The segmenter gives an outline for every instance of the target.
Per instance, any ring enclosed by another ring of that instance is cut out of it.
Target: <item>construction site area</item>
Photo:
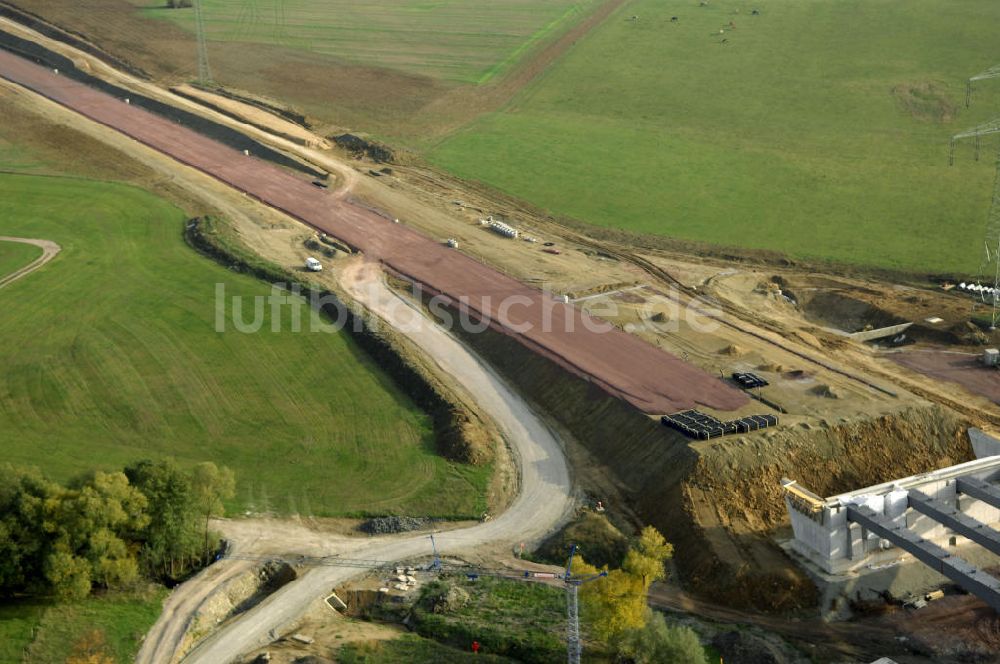
[[[600,229],[543,210],[482,184],[442,173],[412,153],[347,130],[319,133],[279,102],[206,86],[165,85],[127,71],[95,46],[38,19],[33,26],[0,17],[0,101],[11,124],[46,126],[39,148],[67,155],[81,145],[94,146],[113,176],[161,190],[191,213],[188,241],[204,253],[223,252],[205,230],[204,219],[224,220],[223,240],[278,270],[254,276],[288,275],[385,331],[392,358],[421,378],[410,383],[448,406],[450,446],[495,464],[483,520],[419,526],[413,533],[371,539],[330,521],[256,515],[218,522],[234,553],[178,588],[140,653],[139,662],[295,661],[330,645],[394,637],[403,628],[368,618],[395,605],[410,607],[442,562],[453,575],[439,602],[474,606],[480,597],[465,576],[473,567],[562,589],[558,566],[530,562],[521,555],[594,514],[621,536],[653,524],[675,547],[669,583],[654,585],[649,604],[713,634],[746,624],[761,643],[781,642],[772,661],[872,661],[883,655],[899,662],[994,661],[1000,644],[1000,429],[999,334],[989,324],[994,300],[958,287],[960,276],[881,272]],[[580,545],[585,555],[608,544],[599,533]]]

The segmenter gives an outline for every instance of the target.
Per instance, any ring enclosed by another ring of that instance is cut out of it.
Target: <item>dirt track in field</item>
[[[27,265],[7,275],[0,275],[0,288],[20,279],[40,268],[55,257],[61,250],[60,246],[54,242],[47,240],[0,236],[0,241],[25,243],[37,246],[42,249],[43,252],[41,256]]]
[[[0,75],[210,175],[358,249],[395,272],[422,285],[428,293],[442,295],[447,302],[467,308],[475,318],[485,318],[504,333],[515,335],[524,345],[650,414],[664,413],[701,405],[725,411],[736,409],[748,401],[744,395],[701,370],[659,350],[632,335],[622,332],[544,294],[365,208],[339,200],[304,180],[268,163],[237,152],[181,126],[8,53],[0,51]]]
[[[404,144],[411,140],[419,143],[439,141],[484,113],[500,109],[579,41],[619,10],[628,0],[601,0],[577,22],[530,51],[507,71],[484,85],[457,84],[397,70],[353,64],[315,53],[269,45],[211,41],[209,45],[216,80],[232,90],[250,90],[294,105],[326,133],[350,130],[397,137]],[[195,76],[195,35],[170,22],[141,15],[128,0],[103,0],[82,11],[74,0],[21,0],[15,5],[28,16],[20,16],[21,23],[63,31],[73,42],[82,39],[91,53],[99,53],[121,70],[124,61],[168,87]]]
[[[599,26],[628,1],[626,0],[607,0],[571,29],[519,64],[510,72],[493,83],[483,86],[463,86],[455,89],[429,104],[420,113],[422,128],[419,134],[423,140],[441,140],[482,114],[500,109],[513,100],[516,94],[546,70],[580,39]]]

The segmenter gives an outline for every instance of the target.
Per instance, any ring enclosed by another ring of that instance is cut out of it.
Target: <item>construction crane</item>
[[[192,4],[194,13],[195,21],[197,45],[198,69],[198,81],[201,86],[212,86],[212,77],[208,58],[207,41],[202,10],[202,0],[193,0]]]
[[[567,592],[567,656],[568,664],[580,664],[582,652],[582,644],[580,636],[578,590],[581,585],[608,575],[606,570],[599,573],[584,577],[573,577],[572,572],[572,566],[577,546],[573,544],[570,550],[570,554],[564,578]]]
[[[995,78],[1000,78],[1000,65],[996,65],[976,75],[971,77],[967,80],[966,93],[966,107],[970,106],[974,82],[984,80]]]

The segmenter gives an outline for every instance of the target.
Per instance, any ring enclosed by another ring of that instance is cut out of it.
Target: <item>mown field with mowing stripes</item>
[[[42,252],[41,248],[33,245],[18,242],[4,241],[0,240],[0,278],[1,278],[29,264],[41,256]]]
[[[290,332],[290,317],[273,333],[270,307],[264,308],[260,333],[215,332],[215,284],[225,284],[227,297],[243,296],[249,321],[253,298],[267,296],[270,286],[232,272],[193,251],[182,241],[185,214],[159,198],[129,186],[71,178],[0,175],[0,234],[57,241],[64,250],[44,268],[0,290],[0,367],[0,429],[3,433],[5,462],[36,465],[60,481],[92,468],[115,469],[140,458],[171,456],[186,464],[207,459],[234,469],[239,486],[233,509],[339,516],[359,511],[454,516],[479,516],[490,470],[451,463],[436,454],[429,418],[415,408],[345,333]]]
[[[507,68],[538,43],[580,17],[596,0],[376,0],[365,2],[346,0],[205,0],[202,4],[206,34],[209,40],[279,45],[331,56],[366,65],[401,70],[447,80],[482,84]],[[147,15],[170,20],[194,31],[193,10],[168,10],[158,1],[141,3]]]

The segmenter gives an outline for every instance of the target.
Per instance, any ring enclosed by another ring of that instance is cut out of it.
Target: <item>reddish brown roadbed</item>
[[[705,372],[626,333],[599,322],[579,310],[442,245],[405,226],[396,224],[361,206],[338,200],[304,180],[267,162],[243,154],[184,127],[0,49],[0,75],[211,176],[342,241],[437,294],[465,304],[474,313],[502,323],[499,328],[568,369],[650,414],[666,413],[701,405],[721,410],[733,410],[747,402],[745,395]]]
[[[944,351],[924,350],[911,350],[890,355],[892,360],[910,369],[935,378],[959,384],[970,392],[987,398],[1000,405],[1000,369],[983,366],[980,355]]]

